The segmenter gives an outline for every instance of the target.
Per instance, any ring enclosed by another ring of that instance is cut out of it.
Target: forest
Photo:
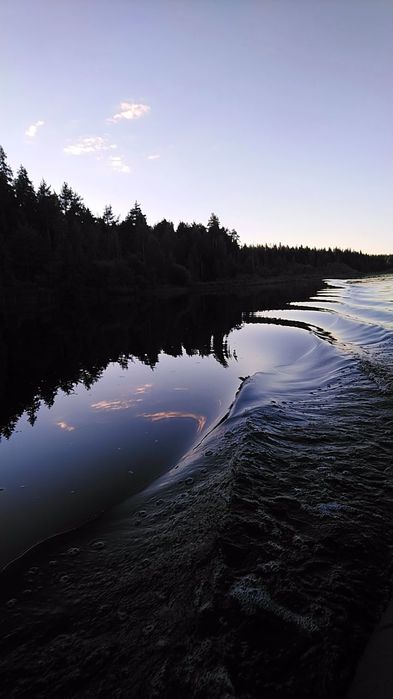
[[[122,221],[115,215],[110,204],[106,205],[101,216],[95,216],[66,181],[58,194],[43,179],[36,191],[25,168],[21,165],[15,176],[8,164],[5,150],[0,145],[0,295],[2,311],[19,299],[35,299],[44,304],[49,299],[57,301],[85,297],[100,298],[128,296],[162,286],[189,287],[196,284],[221,281],[254,282],[276,276],[318,274],[349,276],[354,273],[383,272],[393,267],[393,255],[370,255],[347,249],[319,249],[301,246],[291,247],[280,245],[241,245],[238,232],[223,227],[215,214],[211,215],[207,224],[181,222],[176,226],[165,218],[154,225],[149,225],[139,203],[135,203]]]

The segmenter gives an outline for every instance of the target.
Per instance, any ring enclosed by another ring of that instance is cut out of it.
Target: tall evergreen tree
[[[3,148],[0,145],[0,232],[7,235],[15,210],[15,198],[13,186],[13,173],[7,162],[7,157]]]
[[[220,230],[220,222],[218,217],[216,214],[212,213],[210,216],[207,226],[207,229],[209,233],[218,233]]]
[[[64,181],[59,196],[59,200],[61,209],[64,215],[70,217],[76,217],[83,218],[86,212],[90,213],[83,203],[82,198]]]
[[[101,232],[99,242],[99,249],[98,253],[100,258],[112,260],[119,257],[119,253],[120,253],[117,227],[119,220],[119,216],[115,216],[111,205],[106,205],[101,220],[100,218],[101,226]]]
[[[146,216],[142,212],[140,204],[136,200],[134,206],[131,210],[130,210],[125,219],[125,221],[135,228],[138,226],[141,230],[147,226]]]
[[[19,212],[22,213],[24,219],[31,223],[35,221],[37,203],[36,194],[32,183],[28,176],[26,168],[21,165],[14,180],[14,188],[16,201]]]
[[[104,208],[102,219],[104,226],[110,228],[118,223],[119,219],[119,217],[115,217],[114,213],[111,205],[106,205]]]
[[[40,234],[47,238],[48,242],[53,246],[57,231],[61,228],[61,212],[59,198],[52,190],[50,186],[43,180],[42,180],[37,190],[36,200],[37,202],[37,223]]]
[[[140,262],[145,263],[146,237],[148,231],[148,227],[145,214],[144,215],[138,202],[136,200],[134,206],[128,213],[121,227],[121,245],[123,253],[126,257],[134,255]]]

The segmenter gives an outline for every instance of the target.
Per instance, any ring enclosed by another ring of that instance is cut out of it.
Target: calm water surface
[[[329,281],[329,286],[310,298],[307,294],[291,304],[270,305],[270,310],[259,310],[255,302],[250,308],[245,301],[243,311],[232,316],[226,307],[226,320],[223,324],[223,309],[217,299],[191,315],[182,307],[175,310],[179,318],[174,329],[166,318],[145,310],[145,320],[151,317],[151,325],[145,327],[134,352],[132,328],[123,343],[128,347],[120,358],[121,338],[114,353],[116,361],[107,361],[85,371],[82,360],[78,369],[79,383],[67,378],[49,391],[42,377],[39,381],[39,398],[29,404],[19,417],[4,423],[0,452],[0,527],[7,535],[1,539],[0,564],[5,565],[38,542],[59,532],[79,525],[143,488],[167,472],[226,415],[244,378],[257,373],[257,380],[246,383],[231,413],[241,414],[252,406],[291,400],[300,393],[321,390],[346,371],[354,356],[363,362],[365,370],[379,382],[381,390],[388,390],[392,378],[388,357],[392,357],[393,305],[392,277],[358,281]],[[161,326],[167,323],[165,341],[155,339]],[[57,355],[64,344],[62,339],[51,354]],[[109,334],[116,335],[117,325]]]

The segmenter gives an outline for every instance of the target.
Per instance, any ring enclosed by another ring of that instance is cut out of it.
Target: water
[[[3,565],[40,540],[108,511],[101,528],[125,514],[126,531],[130,529],[131,496],[146,487],[146,527],[151,525],[149,547],[159,535],[160,512],[156,495],[170,484],[184,489],[185,474],[197,484],[203,470],[215,487],[200,486],[208,522],[209,509],[221,512],[217,535],[217,552],[223,566],[213,585],[213,646],[202,642],[198,663],[208,665],[219,634],[220,667],[226,667],[237,694],[250,696],[330,698],[344,696],[360,652],[391,593],[393,529],[393,276],[359,280],[329,280],[324,289],[295,289],[268,297],[189,299],[142,309],[140,316],[129,315],[100,326],[87,320],[74,326],[69,320],[53,332],[41,327],[44,344],[29,330],[30,361],[19,335],[10,335],[4,353],[12,367],[19,397],[4,383],[8,409],[3,411],[3,436],[0,448],[2,531],[9,533],[2,543]],[[171,502],[165,524],[171,530]],[[177,672],[182,674],[177,655]]]
[[[283,328],[267,328],[268,340],[262,357],[257,349],[254,328],[250,326],[247,340],[241,331],[243,307],[259,308],[259,300],[249,299],[213,298],[178,299],[172,302],[123,311],[118,318],[67,317],[10,329],[3,352],[3,397],[1,415],[3,437],[0,446],[0,527],[8,533],[0,542],[0,567],[38,542],[90,519],[143,488],[173,466],[195,441],[226,413],[241,382],[240,376],[274,364]],[[269,306],[269,297],[265,295],[264,304]]]
[[[141,489],[175,466],[182,456],[225,416],[244,377],[255,375],[244,387],[232,410],[231,415],[280,402],[305,399],[312,391],[326,392],[332,382],[351,381],[352,372],[361,386],[352,360],[359,356],[364,372],[377,381],[381,392],[391,389],[391,375],[388,360],[392,352],[392,277],[356,282],[329,281],[329,286],[310,299],[301,290],[299,300],[276,311],[274,295],[266,304],[271,310],[257,310],[264,301],[245,299],[228,303],[213,298],[190,310],[180,303],[169,311],[178,321],[164,314],[155,318],[151,310],[144,311],[142,334],[129,329],[126,338],[121,338],[125,350],[119,360],[98,364],[96,357],[78,365],[75,378],[58,376],[51,384],[39,374],[40,390],[20,417],[3,418],[3,437],[0,447],[1,529],[9,533],[1,542],[0,561],[3,566],[39,541],[84,522]],[[156,336],[161,324],[167,329],[166,337]],[[65,369],[70,362],[63,347]],[[37,359],[37,349],[33,347],[32,362]],[[60,348],[56,345],[51,354],[57,355]],[[120,332],[117,324],[112,334]],[[13,369],[20,374],[19,364]],[[146,334],[146,322],[151,320]]]
[[[393,506],[393,289],[392,276],[378,279],[346,282],[330,280],[330,286],[305,303],[297,303],[284,310],[257,312],[252,321],[308,325],[303,352],[288,362],[277,363],[272,371],[255,373],[245,384],[231,410],[225,429],[236,434],[236,448],[231,462],[229,506],[221,536],[226,566],[229,600],[221,611],[230,619],[240,659],[234,673],[245,692],[257,697],[267,691],[271,697],[344,697],[360,652],[392,592]]]

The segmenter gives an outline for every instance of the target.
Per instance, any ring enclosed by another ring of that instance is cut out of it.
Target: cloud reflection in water
[[[91,408],[98,411],[108,411],[125,410],[142,401],[141,397],[140,399],[130,398],[132,399],[115,400],[109,401],[103,400],[96,403],[91,404]]]
[[[196,421],[198,426],[197,431],[199,433],[202,431],[206,423],[206,416],[200,415],[193,413],[188,413],[177,411],[160,411],[162,412],[150,413],[145,413],[140,415],[140,417],[144,417],[154,422],[167,419],[180,418],[190,418]]]
[[[91,408],[98,411],[110,411],[125,410],[130,408],[137,403],[142,402],[142,398],[138,397],[139,398],[133,398],[113,400],[104,400],[91,404]],[[139,396],[144,394],[151,389],[153,385],[148,383],[137,387],[133,390],[133,394]]]
[[[76,429],[74,426],[70,425],[64,421],[59,421],[55,423],[57,427],[58,427],[62,430],[70,432],[74,431]]]

